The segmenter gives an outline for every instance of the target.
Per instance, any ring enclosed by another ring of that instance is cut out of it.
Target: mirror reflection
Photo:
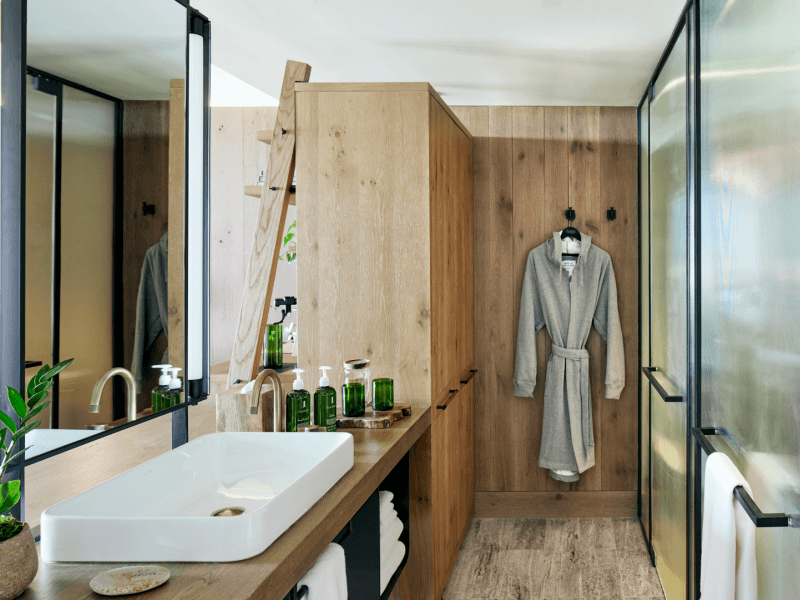
[[[60,0],[29,0],[27,44],[27,120],[25,242],[25,341],[26,383],[44,366],[74,357],[74,362],[59,375],[51,392],[51,404],[40,416],[43,425],[29,435],[27,459],[182,401],[180,371],[164,374],[166,392],[152,399],[162,371],[153,365],[183,366],[183,313],[184,141],[187,14],[185,7],[174,0],[138,0],[134,3],[110,3],[99,0],[66,3]]]

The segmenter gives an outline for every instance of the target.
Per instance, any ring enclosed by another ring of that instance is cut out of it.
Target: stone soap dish
[[[149,565],[147,566],[130,566],[109,570],[94,577],[90,583],[91,589],[98,594],[108,596],[119,596],[136,594],[153,589],[165,583],[170,577],[170,571],[162,566]]]

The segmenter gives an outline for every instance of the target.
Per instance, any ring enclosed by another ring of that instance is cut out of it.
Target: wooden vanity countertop
[[[247,560],[230,563],[159,563],[171,570],[171,578],[165,585],[146,594],[148,599],[239,600],[282,600],[328,545],[431,424],[430,407],[415,406],[412,415],[383,430],[356,429],[344,430],[354,435],[355,449],[354,466],[331,490],[264,552]],[[25,600],[73,600],[102,598],[90,590],[89,582],[96,575],[121,563],[45,563],[40,561],[38,574],[28,590],[19,598]]]

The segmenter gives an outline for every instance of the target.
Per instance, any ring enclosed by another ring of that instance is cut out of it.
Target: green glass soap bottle
[[[181,403],[181,395],[183,391],[182,386],[182,382],[177,373],[183,369],[177,367],[173,367],[169,369],[172,374],[169,386],[169,390],[162,394],[162,409],[164,409],[176,406]]]
[[[296,379],[293,383],[293,391],[286,395],[286,432],[295,432],[299,429],[311,425],[311,397],[308,391],[304,390],[304,383],[300,376],[304,371],[298,368],[292,369],[296,374]]]
[[[152,368],[157,368],[162,370],[158,383],[158,386],[153,389],[151,397],[151,404],[152,412],[156,413],[164,409],[162,395],[169,390],[170,377],[168,371],[171,367],[170,363],[169,364],[155,365]]]
[[[322,370],[323,374],[319,382],[320,387],[314,392],[314,414],[315,424],[326,431],[331,432],[336,432],[337,404],[336,390],[330,386],[330,381],[327,372],[332,367],[324,366],[319,368]]]

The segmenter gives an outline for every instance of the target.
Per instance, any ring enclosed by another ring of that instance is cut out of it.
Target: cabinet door
[[[432,424],[432,506],[433,510],[434,574],[436,597],[440,597],[445,587],[474,508],[473,384],[470,380],[448,404],[446,410],[436,409],[439,414],[435,415]]]

